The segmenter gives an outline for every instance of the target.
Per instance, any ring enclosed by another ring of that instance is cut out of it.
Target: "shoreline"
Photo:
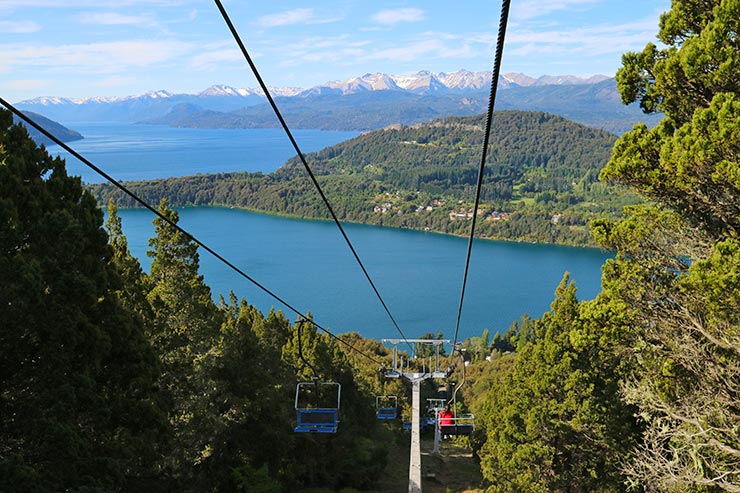
[[[308,217],[274,211],[268,211],[233,205],[212,204],[204,205],[177,205],[167,204],[176,210],[190,208],[207,208],[230,209],[268,216],[295,220],[334,223],[333,219]],[[475,239],[488,242],[523,245],[528,245],[548,247],[558,247],[593,250],[607,253],[611,251],[594,245],[577,245],[573,244],[540,242],[476,236]],[[427,230],[405,227],[398,227],[379,224],[342,220],[339,223],[370,227],[375,227],[393,230],[408,231],[424,234],[431,234],[464,239],[468,239],[469,235],[464,235],[432,230]],[[143,207],[119,207],[119,210],[127,210],[146,209]]]

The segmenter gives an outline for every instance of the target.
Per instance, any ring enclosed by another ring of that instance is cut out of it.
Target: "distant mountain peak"
[[[551,85],[578,85],[595,84],[611,78],[611,77],[599,74],[585,78],[571,75],[555,75],[557,76],[544,75],[538,78],[534,78],[521,73],[507,73],[502,76],[506,80],[517,85],[524,87]]]
[[[246,97],[255,94],[253,91],[243,88],[235,88],[231,86],[219,84],[220,85],[213,85],[197,94],[197,96],[208,97],[227,97],[231,96],[240,97]]]
[[[147,93],[140,97],[144,97],[154,99],[161,99],[168,98],[172,97],[172,94],[167,91],[162,89],[163,90],[151,91],[147,92]]]

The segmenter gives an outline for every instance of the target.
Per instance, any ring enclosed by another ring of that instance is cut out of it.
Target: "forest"
[[[261,313],[232,295],[215,300],[199,272],[199,248],[175,226],[179,217],[167,200],[159,198],[149,273],[130,255],[115,202],[107,202],[107,222],[94,196],[66,172],[64,162],[36,146],[23,127],[13,125],[10,112],[0,111],[0,412],[0,491],[237,491],[267,493],[302,491],[390,491],[381,484],[393,444],[403,442],[403,431],[375,419],[374,396],[393,393],[406,403],[409,392],[399,380],[385,382],[377,364],[390,361],[387,347],[352,333],[332,336],[280,312]],[[488,493],[659,492],[715,493],[740,491],[740,157],[740,0],[674,1],[660,22],[657,44],[625,54],[617,78],[623,101],[664,116],[656,128],[638,125],[617,140],[599,179],[630,188],[642,198],[619,218],[599,217],[590,224],[594,240],[617,254],[603,266],[602,290],[594,300],[581,301],[567,273],[557,288],[549,311],[536,320],[525,314],[500,335],[484,331],[463,343],[465,365],[450,356],[454,380],[467,380],[457,401],[459,412],[470,410],[477,416],[475,433],[465,440],[478,462],[482,483],[472,487]],[[293,433],[295,384],[316,377],[342,383],[341,421],[337,433],[324,435]]]
[[[638,197],[623,187],[598,182],[599,171],[607,162],[616,136],[605,131],[589,128],[552,114],[516,111],[496,111],[483,185],[478,236],[491,239],[595,246],[587,225],[595,219],[620,217],[623,206],[639,202]],[[481,156],[484,128],[484,115],[472,117],[451,117],[409,127],[399,125],[365,134],[305,157],[340,220],[461,235],[467,235]],[[164,195],[172,206],[207,205],[237,207],[304,218],[327,219],[331,217],[297,156],[273,173],[230,173],[134,182],[127,185],[146,200],[155,203]],[[102,204],[112,197],[120,207],[130,207],[138,204],[109,184],[91,186],[91,190]]]

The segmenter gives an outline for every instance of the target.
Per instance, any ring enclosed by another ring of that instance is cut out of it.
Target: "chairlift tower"
[[[385,372],[387,378],[404,378],[412,383],[412,420],[408,493],[422,493],[421,472],[420,427],[420,412],[421,408],[420,387],[421,382],[428,379],[446,379],[449,372],[440,370],[439,365],[439,348],[444,344],[450,344],[450,340],[418,339],[382,339],[383,343],[393,344],[393,368]],[[409,343],[431,345],[435,347],[434,366],[430,363],[428,368],[424,365],[421,372],[409,371],[408,367],[404,369],[403,359],[398,357],[398,346],[402,343]]]

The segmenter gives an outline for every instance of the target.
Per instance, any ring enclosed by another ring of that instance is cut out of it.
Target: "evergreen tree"
[[[143,271],[139,262],[130,252],[127,239],[123,232],[121,219],[118,215],[118,209],[112,198],[108,203],[107,209],[108,215],[105,225],[112,250],[112,261],[117,267],[123,282],[123,289],[121,293],[122,300],[133,310],[146,320],[150,320],[153,315],[146,295],[150,289],[148,285],[148,278]]]
[[[292,398],[292,371],[273,353],[266,349],[256,333],[256,326],[264,326],[265,318],[259,311],[231,293],[228,304],[222,300],[220,308],[225,315],[218,339],[207,360],[206,369],[215,389],[211,399],[218,422],[209,446],[211,453],[204,461],[210,483],[223,491],[279,491],[279,486],[292,440],[288,424],[293,419]],[[285,328],[289,328],[289,322],[282,318]]]
[[[221,324],[222,316],[212,299],[210,290],[199,273],[199,257],[196,243],[158,216],[154,221],[156,236],[149,241],[151,249],[147,253],[152,259],[149,280],[150,290],[146,296],[153,310],[150,337],[162,363],[162,372],[159,379],[161,387],[167,396],[170,421],[175,436],[170,459],[174,474],[179,475],[182,481],[191,481],[198,465],[209,455],[208,438],[216,425],[210,396],[214,388],[206,369]],[[175,224],[179,221],[176,211],[169,209],[163,198],[157,210]]]
[[[613,344],[609,337],[604,337],[603,325],[594,322],[590,307],[577,303],[575,288],[566,275],[556,291],[556,297],[549,312],[535,322],[536,340],[527,343],[517,352],[515,361],[506,374],[494,380],[484,407],[483,419],[487,437],[479,452],[483,474],[492,485],[490,492],[619,492],[624,490],[624,479],[619,469],[619,457],[626,451],[634,433],[634,425],[629,408],[621,404],[617,390],[619,362],[610,357],[609,347]]]
[[[651,43],[640,53],[627,53],[617,77],[624,103],[639,101],[645,112],[663,111],[665,118],[653,131],[640,124],[618,141],[602,177],[631,185],[657,203],[655,208],[633,208],[629,218],[618,224],[599,222],[595,231],[604,245],[618,250],[617,260],[606,265],[605,288],[631,310],[630,324],[635,334],[632,353],[635,374],[625,382],[625,399],[638,405],[646,426],[644,445],[636,450],[628,469],[634,483],[656,491],[740,491],[740,441],[736,432],[740,423],[739,325],[733,311],[739,287],[736,283],[736,241],[740,228],[738,200],[740,193],[738,147],[740,140],[740,61],[737,32],[740,27],[740,2],[736,0],[673,0],[671,10],[662,16],[658,37],[667,47],[659,49]]]
[[[156,439],[162,423],[152,402],[156,399],[153,387],[157,364],[139,323],[120,300],[121,279],[113,262],[102,225],[102,214],[91,195],[83,190],[80,179],[67,176],[63,159],[51,158],[43,147],[38,148],[22,126],[12,126],[11,113],[0,110],[0,316],[0,417],[0,491],[117,490],[130,481],[150,475]]]

